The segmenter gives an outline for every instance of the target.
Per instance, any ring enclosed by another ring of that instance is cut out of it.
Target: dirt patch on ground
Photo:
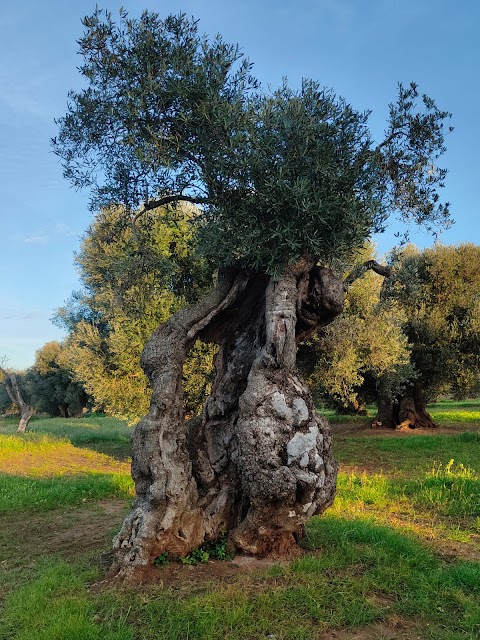
[[[257,558],[250,556],[237,556],[230,561],[212,559],[207,562],[193,566],[185,565],[180,562],[170,562],[164,566],[153,567],[145,577],[144,584],[154,584],[165,588],[185,589],[191,592],[192,585],[204,585],[210,582],[227,582],[241,575],[251,575],[274,566],[288,565],[288,561],[281,561],[263,558]]]
[[[392,615],[390,618],[385,621],[375,623],[359,629],[338,629],[329,631],[319,637],[320,640],[421,640],[424,638],[423,631],[415,621]]]
[[[128,503],[120,500],[105,500],[72,509],[66,509],[37,513],[28,513],[18,512],[3,514],[0,535],[0,565],[7,569],[23,566],[23,568],[32,566],[39,557],[54,554],[69,560],[76,559],[92,552],[108,552],[111,546],[112,532],[119,527],[128,509]]]

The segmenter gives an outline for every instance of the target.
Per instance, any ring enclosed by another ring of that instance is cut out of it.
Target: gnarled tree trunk
[[[286,556],[294,554],[307,518],[326,509],[334,499],[337,468],[330,450],[329,425],[316,415],[310,393],[295,368],[297,342],[333,320],[343,309],[343,282],[330,271],[302,259],[276,280],[254,272],[232,271],[223,273],[216,289],[201,302],[179,312],[157,330],[145,347],[142,362],[153,389],[150,411],[134,430],[132,473],[135,481],[137,497],[132,510],[114,541],[115,554],[110,576],[125,582],[141,581],[156,557],[164,553],[183,556],[206,541],[213,540],[228,532],[231,543],[237,550],[256,555]],[[215,360],[216,378],[201,417],[183,422],[181,382],[183,361],[196,338],[219,344],[219,350]]]
[[[396,425],[394,414],[394,410],[395,406],[393,401],[390,397],[383,395],[379,395],[377,402],[377,414],[372,426],[378,428],[388,428],[395,429]]]
[[[399,423],[398,428],[402,429],[411,428],[437,428],[431,415],[426,411],[426,404],[420,383],[416,382],[412,386],[408,388],[404,396],[400,399],[399,406]]]
[[[421,385],[417,382],[408,388],[403,396],[395,401],[388,397],[380,395],[377,402],[378,409],[376,418],[372,425],[375,427],[381,427],[402,429],[429,428],[437,428],[433,419],[426,409],[426,403],[422,391]]]

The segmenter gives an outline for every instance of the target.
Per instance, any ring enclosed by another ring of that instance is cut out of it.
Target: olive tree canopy
[[[140,19],[130,19],[123,13],[116,24],[109,13],[99,11],[84,20],[85,32],[79,43],[84,62],[80,69],[88,85],[83,91],[70,93],[67,114],[58,120],[59,136],[53,140],[54,151],[63,159],[66,177],[77,187],[90,187],[93,210],[116,203],[124,205],[131,222],[147,210],[162,203],[186,200],[202,205],[202,249],[221,265],[235,264],[276,273],[306,253],[318,260],[348,256],[374,232],[382,230],[390,213],[397,212],[405,219],[430,225],[448,220],[448,206],[439,202],[437,190],[443,183],[446,171],[437,167],[437,158],[444,150],[444,130],[449,114],[439,110],[427,95],[420,98],[416,85],[399,86],[396,103],[392,103],[384,140],[374,141],[368,128],[369,112],[360,112],[314,80],[303,80],[300,90],[291,89],[286,82],[276,92],[264,92],[252,74],[252,66],[236,45],[226,44],[220,36],[211,40],[199,34],[197,22],[182,15],[162,18],[146,11]]]

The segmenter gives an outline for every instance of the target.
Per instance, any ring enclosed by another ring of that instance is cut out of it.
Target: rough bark
[[[417,381],[408,389],[404,396],[400,399],[399,406],[398,428],[403,429],[412,428],[410,429],[418,428],[429,429],[438,427],[433,420],[432,416],[426,411],[426,403],[422,391],[421,384]]]
[[[26,432],[30,420],[33,414],[33,412],[29,405],[24,401],[15,373],[7,370],[0,366],[0,372],[3,374],[5,387],[8,395],[13,404],[18,405],[20,416],[17,432],[22,433]]]
[[[378,411],[375,420],[372,424],[373,427],[381,427],[403,429],[413,429],[418,428],[427,429],[436,428],[437,426],[434,422],[432,416],[426,411],[426,403],[422,391],[421,385],[417,382],[409,387],[401,398],[394,400],[386,396],[380,396],[378,400]]]
[[[328,423],[316,416],[309,392],[295,368],[297,342],[334,319],[343,308],[343,282],[329,270],[316,267],[303,259],[277,280],[252,272],[226,273],[212,293],[199,303],[179,312],[157,330],[145,347],[141,362],[151,382],[153,392],[150,412],[134,430],[132,474],[135,481],[137,497],[132,510],[114,541],[115,556],[110,575],[120,581],[133,582],[142,580],[155,558],[166,551],[172,556],[184,556],[194,548],[227,532],[237,550],[257,555],[289,555],[295,552],[296,542],[310,516],[323,511],[332,501],[335,493],[336,465],[331,455]],[[202,416],[187,423],[183,421],[181,383],[183,361],[196,338],[219,344],[219,350],[215,360],[216,376]]]

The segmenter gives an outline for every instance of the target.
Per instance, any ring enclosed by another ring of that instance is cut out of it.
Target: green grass
[[[452,459],[474,468],[479,466],[480,432],[469,432],[453,434],[448,434],[417,435],[412,432],[403,437],[395,437],[381,436],[351,437],[339,436],[334,439],[334,453],[339,462],[344,464],[361,466],[368,465],[374,466],[379,470],[383,469],[397,476],[403,476],[423,474],[431,470],[433,465],[441,462],[444,466]]]
[[[113,616],[102,618],[96,613],[95,604],[86,587],[87,583],[97,576],[98,571],[56,560],[45,559],[38,568],[34,579],[9,595],[6,600],[3,624],[0,628],[0,640],[133,640],[133,631],[117,613]]]
[[[329,629],[363,627],[401,617],[412,622],[412,636],[426,639],[453,638],[474,640],[480,632],[480,564],[469,562],[443,564],[433,552],[415,539],[371,522],[328,516],[313,519],[308,530],[308,547],[314,554],[299,559],[287,566],[275,566],[261,573],[241,575],[227,583],[193,583],[180,589],[161,589],[157,587],[128,592],[116,591],[90,595],[85,586],[99,574],[61,562],[48,566],[40,566],[31,581],[11,594],[5,604],[6,633],[1,640],[18,640],[67,638],[152,639],[185,640],[189,638],[199,640],[261,638],[288,640],[320,638]],[[381,638],[372,631],[367,637]]]
[[[0,474],[0,513],[29,510],[34,511],[42,511],[81,504],[85,502],[110,498],[131,499],[133,495],[133,483],[129,475],[123,474],[98,474],[92,473],[85,476],[67,476],[48,478],[35,478],[11,476],[4,474]]]
[[[99,474],[92,468],[87,474],[44,477],[1,475],[0,505],[6,501],[5,521],[13,535],[0,535],[0,542],[8,574],[0,583],[8,592],[0,618],[0,640],[81,640],[85,639],[134,640],[312,640],[342,635],[345,628],[372,640],[419,638],[423,640],[476,640],[480,635],[480,563],[472,558],[479,558],[480,508],[480,419],[472,419],[480,405],[469,402],[464,406],[449,402],[437,407],[443,415],[469,414],[468,420],[456,420],[457,432],[419,436],[412,432],[389,438],[376,433],[366,437],[343,435],[334,439],[334,451],[341,464],[336,501],[324,516],[311,519],[304,543],[306,554],[293,562],[255,571],[239,571],[223,581],[208,576],[209,563],[196,566],[175,566],[174,574],[184,578],[166,589],[157,584],[133,590],[92,591],[89,586],[103,577],[110,543],[92,548],[72,542],[70,560],[65,562],[65,550],[39,562],[35,548],[48,548],[49,522],[66,519],[62,540],[74,529],[75,521],[95,523],[97,501],[110,495],[128,501],[131,489],[124,474]],[[13,436],[14,425],[0,422],[0,446],[13,458],[52,455],[68,445],[70,451],[124,451],[127,456],[128,427],[98,416],[80,420],[40,420],[33,422],[31,435]],[[38,541],[14,534],[25,529],[30,518],[35,519]],[[160,581],[173,573],[169,564],[158,567]],[[106,529],[99,540],[112,536]],[[92,457],[97,465],[105,458]],[[110,524],[118,529],[120,518]]]
[[[33,440],[44,435],[61,439],[65,439],[77,446],[87,445],[90,449],[114,455],[120,459],[126,459],[130,454],[130,437],[132,429],[120,420],[100,414],[90,414],[85,417],[72,419],[58,418],[33,418],[29,425],[29,430],[25,437]],[[16,418],[0,419],[0,434],[11,435],[15,434],[18,422]]]
[[[430,404],[427,409],[434,419],[435,423],[439,426],[450,426],[470,424],[480,428],[480,403],[478,399],[461,401],[446,400],[436,403]],[[319,408],[319,413],[326,418],[333,424],[344,423],[342,424],[362,425],[369,424],[376,415],[376,405],[366,405],[367,415],[344,415],[336,413],[334,410],[322,407]]]
[[[415,505],[436,510],[439,514],[463,518],[470,516],[480,518],[480,476],[473,468],[465,467],[462,463],[455,465],[453,458],[445,465],[439,464],[423,479],[409,482],[405,487],[407,496],[412,496]]]
[[[117,462],[125,459],[125,455],[119,456],[117,451],[129,449],[130,428],[126,427],[121,421],[103,416],[94,415],[81,419],[69,419],[58,418],[33,420],[31,430],[25,434],[16,434],[16,424],[12,419],[0,420],[0,512],[21,511],[27,510],[40,511],[81,504],[85,502],[110,498],[130,499],[133,495],[133,485],[127,463]]]

